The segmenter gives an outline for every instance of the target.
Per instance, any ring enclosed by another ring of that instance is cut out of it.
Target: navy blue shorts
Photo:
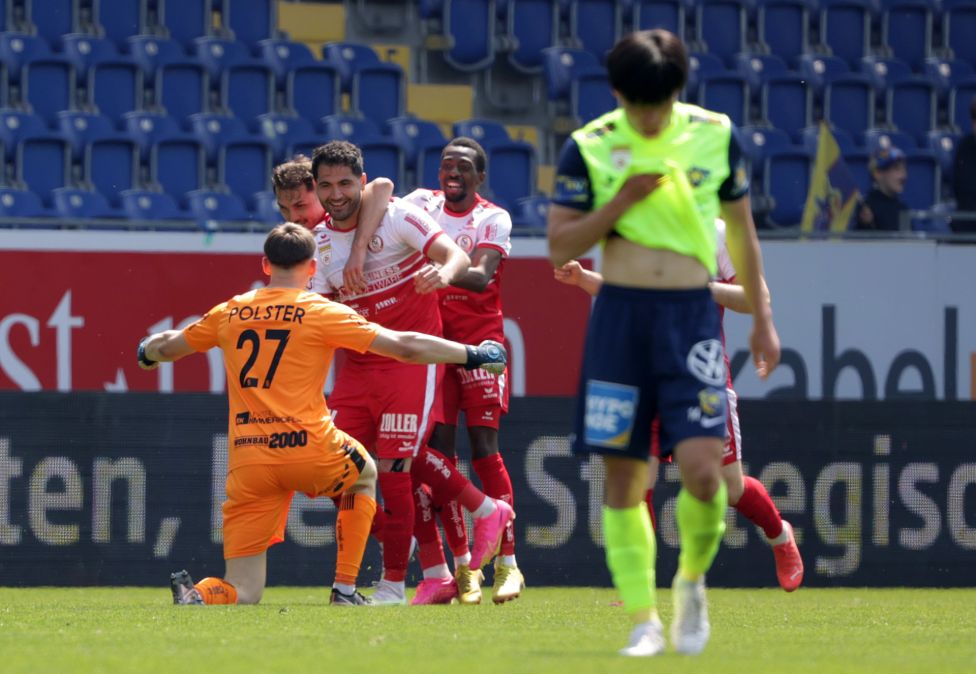
[[[677,290],[634,289],[604,284],[595,302],[588,327],[578,400],[573,447],[575,453],[594,453],[648,459],[651,445],[651,423],[657,415],[661,419],[661,457],[669,456],[679,441],[694,437],[724,437],[726,433],[726,376],[718,309],[707,289]]]

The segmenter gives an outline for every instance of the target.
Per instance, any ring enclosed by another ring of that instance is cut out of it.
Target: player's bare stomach
[[[649,248],[615,236],[608,240],[603,252],[602,272],[605,282],[613,285],[638,288],[675,289],[704,288],[709,280],[709,274],[706,268],[695,258],[664,249]]]

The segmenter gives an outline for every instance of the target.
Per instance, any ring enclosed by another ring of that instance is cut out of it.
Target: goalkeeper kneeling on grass
[[[474,347],[419,333],[388,330],[366,320],[350,308],[304,289],[316,268],[316,244],[311,232],[290,222],[274,228],[265,239],[262,268],[270,278],[268,285],[221,302],[188,328],[157,333],[140,342],[137,357],[143,370],[215,347],[222,348],[228,384],[229,407],[227,500],[223,503],[225,576],[206,578],[194,585],[186,571],[171,574],[171,585],[175,604],[254,604],[260,601],[266,582],[266,549],[283,538],[288,509],[294,491],[338,499],[336,572],[330,602],[336,605],[365,605],[371,602],[355,590],[358,572],[375,510],[376,465],[359,441],[336,428],[322,394],[335,348],[374,353],[408,363],[452,363],[496,373],[503,372],[508,358],[503,346],[489,340]]]

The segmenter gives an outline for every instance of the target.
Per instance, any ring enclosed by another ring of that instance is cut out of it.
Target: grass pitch
[[[779,590],[708,590],[713,637],[703,655],[689,658],[671,652],[653,659],[627,659],[615,655],[628,636],[629,625],[611,590],[587,588],[529,588],[520,600],[504,605],[458,606],[330,609],[326,589],[269,587],[261,605],[252,607],[172,607],[168,587],[154,588],[0,588],[0,670],[6,674],[47,672],[72,673],[102,672],[242,674],[246,672],[420,673],[491,674],[597,672],[735,672],[789,674],[799,672],[934,673],[976,672],[976,589],[802,589],[790,596]],[[669,591],[660,591],[659,601],[666,626],[670,617]]]

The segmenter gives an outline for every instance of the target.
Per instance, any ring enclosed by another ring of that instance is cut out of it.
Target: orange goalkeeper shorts
[[[294,492],[301,491],[311,497],[338,497],[356,482],[367,461],[367,454],[362,445],[350,438],[344,446],[345,452],[332,454],[313,461],[290,464],[251,464],[236,468],[228,474],[226,485],[227,500],[223,504],[224,559],[228,559],[258,555],[272,545],[283,541],[289,508]]]

